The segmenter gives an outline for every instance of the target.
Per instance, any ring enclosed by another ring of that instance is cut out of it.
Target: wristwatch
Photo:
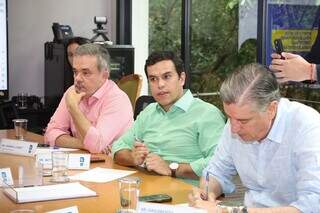
[[[171,177],[174,177],[175,179],[176,175],[176,170],[178,169],[179,165],[179,164],[174,162],[172,163],[171,164],[170,162],[169,167],[171,171]]]
[[[247,208],[248,207],[244,206],[243,207],[241,210],[242,213],[248,213]]]

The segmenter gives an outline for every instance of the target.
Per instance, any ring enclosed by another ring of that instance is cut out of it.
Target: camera
[[[106,29],[104,29],[102,25],[108,24],[107,23],[107,17],[103,16],[94,16],[94,23],[96,24],[97,28],[95,29],[93,29],[93,31],[95,34],[90,40],[93,42],[97,42],[96,40],[100,35],[103,39],[102,43],[103,42],[109,42],[110,44],[110,41],[108,37],[105,35],[108,33]]]
[[[101,16],[95,16],[94,18],[94,22],[95,24],[99,24],[102,25],[103,24],[107,24],[107,17]]]

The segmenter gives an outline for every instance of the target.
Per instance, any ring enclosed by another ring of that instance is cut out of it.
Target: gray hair
[[[110,72],[110,56],[106,48],[101,45],[97,44],[89,43],[88,44],[84,44],[79,46],[76,50],[74,56],[85,56],[83,55],[95,56],[97,60],[97,67],[99,71],[105,69]]]
[[[241,67],[237,69],[230,75],[226,78],[222,85],[220,89],[220,96],[223,103],[230,104],[238,104],[242,105],[249,102],[254,104],[258,111],[265,111],[268,105],[273,101],[279,101],[281,96],[279,90],[279,86],[275,77],[273,73],[265,67],[259,64],[253,63]]]

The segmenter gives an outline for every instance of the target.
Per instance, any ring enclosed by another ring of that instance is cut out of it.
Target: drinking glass
[[[131,176],[133,177],[126,177],[119,180],[120,201],[121,208],[117,211],[119,212],[124,213],[131,213],[136,212],[136,210],[139,198],[139,191],[140,179],[137,177]]]
[[[39,186],[43,185],[43,164],[41,162],[37,161],[35,161],[34,169],[35,181],[35,185],[39,185]]]
[[[51,181],[54,182],[59,182],[59,183],[63,182],[67,182],[69,181],[68,174],[68,158],[69,156],[67,152],[58,151],[54,151],[53,153],[52,151],[52,177]]]
[[[14,119],[12,120],[14,124],[15,133],[15,137],[20,140],[24,140],[25,138],[25,136],[27,132],[27,126],[28,120],[26,119]]]

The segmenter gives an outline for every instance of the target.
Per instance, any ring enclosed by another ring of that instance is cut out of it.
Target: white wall
[[[149,53],[148,52],[148,42],[149,36],[148,32],[149,26],[148,28],[149,21],[148,23],[149,13],[149,0],[133,0],[132,3],[132,44],[135,49],[135,73],[141,74],[143,77],[143,84],[142,88],[141,95],[148,95],[148,85],[146,77],[144,71],[144,65]]]
[[[9,48],[9,82],[10,96],[14,96],[20,91],[24,91],[39,96],[44,96],[44,42],[53,40],[53,35],[51,27],[53,22],[58,22],[61,24],[66,24],[71,25],[74,35],[90,38],[93,36],[92,30],[96,27],[93,21],[93,16],[107,16],[109,21],[107,25],[108,35],[111,40],[115,39],[115,31],[116,27],[115,16],[115,6],[116,2],[111,0],[8,0],[8,26]]]

